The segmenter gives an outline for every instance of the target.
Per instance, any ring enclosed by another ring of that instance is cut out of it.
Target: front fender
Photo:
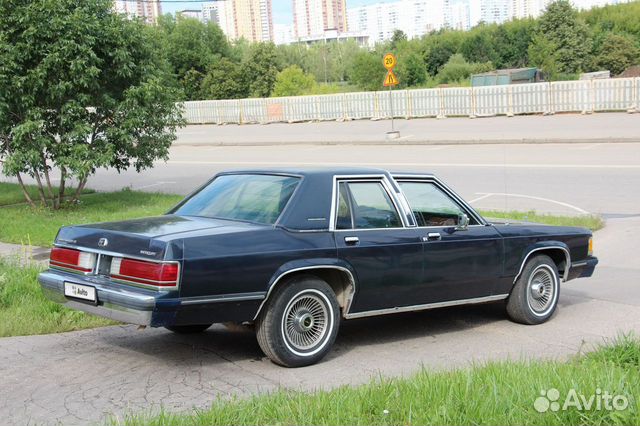
[[[569,276],[569,272],[571,265],[571,260],[570,249],[564,242],[555,240],[549,240],[545,241],[539,241],[525,247],[520,254],[520,265],[512,283],[515,283],[520,276],[529,258],[536,253],[547,250],[559,250],[564,254],[565,260],[565,267],[562,279],[567,282]]]

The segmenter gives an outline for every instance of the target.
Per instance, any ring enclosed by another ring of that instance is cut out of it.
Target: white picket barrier
[[[411,117],[436,117],[442,114],[440,101],[442,89],[417,89],[409,91],[410,105]]]
[[[472,103],[471,88],[445,88],[441,90],[441,101],[442,107],[441,116],[472,116]]]
[[[482,116],[574,112],[588,113],[598,111],[638,111],[640,107],[640,77],[599,80],[565,81],[511,85],[401,90],[370,92],[357,92],[338,94],[273,98],[258,98],[235,100],[184,101],[184,117],[188,124],[262,123],[352,119],[367,119],[390,118],[390,96],[393,96],[393,113],[395,117],[415,118],[419,117]]]

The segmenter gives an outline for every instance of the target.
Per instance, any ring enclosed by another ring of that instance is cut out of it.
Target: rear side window
[[[223,175],[216,178],[212,182],[189,199],[173,213],[179,215],[218,218],[247,221],[268,224],[274,224],[284,209],[299,181],[297,177],[270,175],[240,174],[238,175]]]
[[[399,215],[396,209],[382,183],[378,182],[341,182],[339,188],[339,196],[336,229],[357,229],[390,228],[402,227],[402,223]]]

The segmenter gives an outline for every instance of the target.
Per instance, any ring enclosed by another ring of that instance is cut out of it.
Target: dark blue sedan
[[[341,320],[448,306],[505,300],[508,317],[522,324],[539,324],[551,318],[557,306],[561,282],[592,275],[598,260],[592,256],[592,232],[583,228],[490,223],[432,174],[394,174],[378,169],[282,170],[229,171],[217,175],[165,215],[128,221],[64,227],[58,233],[51,254],[49,270],[40,274],[39,281],[48,297],[69,307],[124,322],[166,328],[178,333],[202,332],[214,323],[231,322],[254,324],[260,348],[276,363],[291,367],[309,365],[322,359],[331,349]]]

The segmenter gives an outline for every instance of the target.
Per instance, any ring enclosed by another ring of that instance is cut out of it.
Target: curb
[[[603,144],[640,143],[640,138],[604,138],[582,139],[557,139],[553,138],[547,139],[530,139],[524,138],[519,139],[479,140],[404,140],[400,139],[390,140],[339,141],[284,141],[280,142],[272,141],[245,141],[191,142],[186,143],[174,142],[172,146],[190,146],[194,147],[203,146],[215,146],[219,147],[232,146],[236,147],[241,146],[322,146],[335,146],[342,145],[351,146],[355,145],[372,146],[396,146],[401,145],[405,146],[438,145],[470,145],[523,144],[576,144],[580,143]]]

